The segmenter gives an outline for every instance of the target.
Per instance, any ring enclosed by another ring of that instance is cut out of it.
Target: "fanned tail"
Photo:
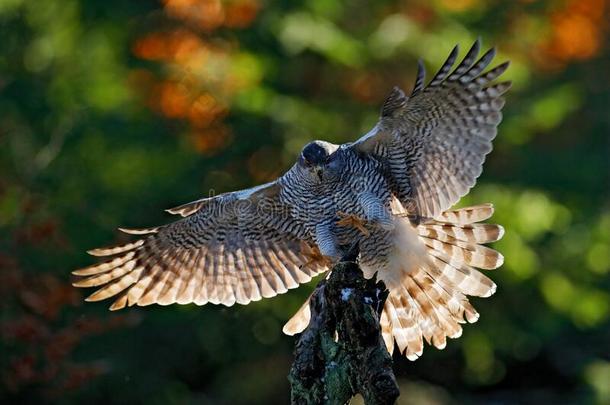
[[[489,204],[443,212],[436,219],[426,221],[415,228],[419,239],[425,247],[427,259],[415,269],[403,270],[399,285],[393,282],[389,285],[390,293],[385,305],[381,320],[382,332],[388,351],[392,352],[394,348],[394,340],[399,351],[411,360],[417,359],[423,353],[423,340],[442,350],[446,345],[446,337],[456,338],[462,335],[461,324],[467,322],[472,323],[478,321],[479,315],[466,296],[488,297],[496,291],[496,285],[490,279],[475,268],[494,269],[502,265],[503,257],[500,253],[481,244],[497,241],[503,236],[504,230],[500,225],[484,224],[476,223],[488,219],[493,213],[493,207]]]
[[[486,270],[495,269],[503,264],[503,256],[498,252],[481,244],[497,241],[503,236],[504,230],[500,225],[478,223],[491,217],[493,210],[491,203],[442,212],[436,219],[426,221],[414,228],[409,225],[405,235],[397,238],[399,251],[397,268],[389,268],[379,272],[379,278],[385,282],[390,291],[380,319],[381,331],[388,350],[391,354],[395,347],[410,360],[415,360],[423,354],[424,341],[442,350],[446,345],[446,338],[459,338],[462,333],[462,323],[474,323],[480,317],[466,296],[490,297],[496,290],[494,282],[474,267]],[[309,298],[283,328],[284,333],[291,335],[302,332],[308,325],[310,317]],[[425,256],[416,258],[413,252],[419,252]],[[373,268],[368,276],[375,272]]]

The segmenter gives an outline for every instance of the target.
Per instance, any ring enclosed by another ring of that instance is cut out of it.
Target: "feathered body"
[[[478,314],[465,295],[486,297],[495,293],[496,285],[472,266],[490,269],[498,267],[504,262],[502,256],[494,250],[478,245],[501,239],[504,230],[498,225],[474,224],[491,216],[493,212],[491,205],[484,205],[443,213],[438,220],[427,219],[416,225],[407,218],[407,212],[391,191],[390,180],[385,177],[383,167],[377,160],[356,154],[350,149],[337,147],[338,158],[347,162],[335,178],[313,179],[296,169],[289,171],[282,181],[286,182],[284,189],[291,191],[280,194],[281,201],[293,208],[291,214],[296,218],[302,218],[310,237],[315,240],[317,226],[330,218],[332,231],[339,245],[346,246],[357,243],[360,248],[359,262],[366,278],[372,277],[377,273],[378,279],[383,280],[390,292],[382,317],[382,328],[387,347],[392,352],[395,338],[400,351],[412,360],[422,355],[423,338],[440,349],[446,346],[446,337],[454,338],[461,335],[461,325],[465,319],[472,323],[478,319]],[[371,214],[365,212],[359,200],[364,193],[372,193],[390,213],[392,225],[389,229],[373,224],[362,224],[366,231],[350,226],[342,226],[336,213],[347,213],[356,218],[367,218]],[[289,335],[300,332],[309,322],[308,307],[304,306],[286,326],[283,331]]]
[[[283,186],[279,196],[281,202],[290,208],[290,214],[304,224],[310,238],[315,241],[320,224],[328,223],[330,230],[336,238],[338,246],[348,246],[358,240],[361,253],[361,264],[372,265],[385,262],[391,246],[391,233],[377,226],[367,238],[355,227],[336,224],[340,219],[339,213],[345,213],[357,218],[365,218],[369,216],[360,200],[363,193],[369,193],[378,199],[386,210],[391,210],[390,206],[393,196],[383,172],[383,166],[375,159],[365,155],[360,155],[348,148],[328,144],[334,151],[337,169],[335,173],[324,172],[322,179],[311,176],[296,165],[280,180]]]
[[[184,218],[170,224],[149,229],[121,229],[141,238],[128,244],[89,251],[95,256],[110,256],[106,261],[74,272],[80,279],[73,284],[80,287],[102,287],[86,299],[92,302],[115,296],[112,310],[134,305],[185,303],[244,304],[288,291],[331,267],[353,243],[359,243],[359,262],[367,278],[377,273],[390,290],[381,318],[383,337],[390,352],[396,347],[411,360],[421,356],[424,340],[440,349],[446,346],[446,337],[460,337],[464,321],[475,322],[479,317],[466,296],[488,297],[495,292],[496,284],[476,269],[495,269],[504,262],[500,253],[481,245],[501,239],[504,230],[498,225],[480,224],[494,213],[490,204],[453,210],[449,209],[474,186],[501,120],[502,96],[510,86],[509,82],[492,83],[507,69],[507,62],[484,73],[496,52],[492,49],[477,59],[480,47],[478,40],[454,69],[457,46],[427,86],[421,62],[412,93],[408,97],[396,87],[383,104],[379,123],[358,141],[340,146],[317,140],[305,146],[295,165],[278,180],[253,188],[199,200],[168,210]],[[283,329],[288,335],[302,331],[310,321],[307,301]]]

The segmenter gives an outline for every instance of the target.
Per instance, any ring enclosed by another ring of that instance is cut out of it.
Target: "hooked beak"
[[[320,166],[315,166],[314,169],[314,171],[320,181],[321,183],[323,179],[323,168]]]

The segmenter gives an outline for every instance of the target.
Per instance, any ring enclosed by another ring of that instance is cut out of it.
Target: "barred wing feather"
[[[89,254],[108,258],[101,263],[72,272],[79,278],[73,284],[78,287],[100,287],[86,300],[97,301],[114,297],[113,310],[134,305],[193,303],[200,305],[210,302],[230,306],[236,303],[243,304],[277,295],[308,281],[317,274],[327,270],[326,264],[300,223],[290,216],[277,198],[279,185],[275,182],[249,189],[200,200],[169,210],[185,217],[168,225],[145,229],[121,229],[127,233],[140,235],[140,239],[123,245],[91,250]]]
[[[508,61],[484,73],[496,53],[492,48],[477,60],[481,42],[477,40],[462,61],[453,69],[458,52],[456,45],[447,60],[426,87],[424,64],[419,64],[416,82],[412,94],[408,97],[398,88],[394,88],[382,107],[380,120],[372,130],[350,146],[361,153],[371,155],[385,164],[395,195],[410,211],[424,217],[434,218],[452,206],[473,187],[481,172],[485,157],[492,149],[492,142],[502,117],[501,111],[504,104],[502,96],[510,87],[510,82],[492,83],[508,68]]]

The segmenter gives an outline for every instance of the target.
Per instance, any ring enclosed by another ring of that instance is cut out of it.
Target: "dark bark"
[[[399,391],[392,368],[392,360],[383,341],[379,324],[379,318],[388,293],[383,282],[365,279],[358,265],[350,261],[342,261],[333,268],[329,278],[319,283],[311,298],[311,321],[306,330],[296,338],[295,359],[289,375],[292,390],[291,395],[291,404],[346,404],[357,392],[363,396],[366,404],[393,404],[399,395]]]

